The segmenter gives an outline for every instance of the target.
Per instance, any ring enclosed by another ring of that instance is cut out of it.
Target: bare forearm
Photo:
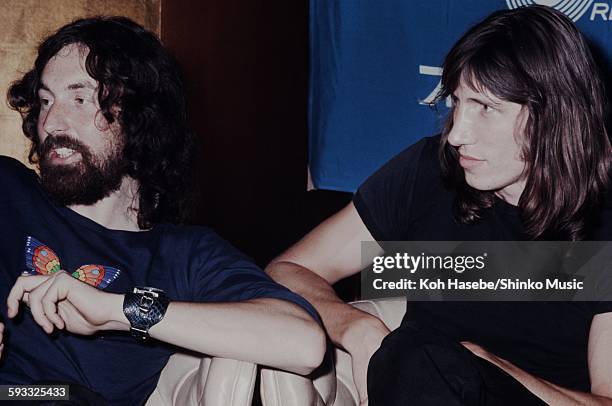
[[[531,392],[548,404],[563,406],[590,405],[597,406],[612,406],[612,399],[594,394],[572,390],[556,385],[543,379],[538,378],[519,368],[513,364],[501,358],[496,357],[488,360],[513,377]]]
[[[180,347],[216,356],[237,359],[266,365],[302,374],[310,373],[321,362],[325,349],[325,335],[317,324],[305,311],[290,303],[274,299],[257,299],[238,303],[200,303],[172,302],[161,322],[149,329],[151,337]]]
[[[359,334],[352,334],[357,330],[372,331],[371,326],[374,330],[388,332],[387,328],[380,320],[345,303],[337,297],[334,290],[326,280],[309,270],[291,262],[280,261],[272,263],[266,268],[266,272],[277,282],[306,298],[317,310],[331,339],[335,344],[344,348],[350,346],[350,340]]]

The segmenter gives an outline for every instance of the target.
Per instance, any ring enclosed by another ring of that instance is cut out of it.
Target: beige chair
[[[257,368],[256,364],[230,359],[214,358],[177,353],[172,356],[162,371],[156,388],[147,401],[146,406],[176,405],[181,406],[199,405],[220,406],[250,406],[252,401]]]
[[[286,372],[266,368],[262,368],[260,390],[263,406],[352,406],[359,405],[359,399],[352,375],[351,362],[349,354],[335,347],[332,351],[328,351],[322,366],[308,377],[304,377]],[[406,306],[406,298],[389,298],[354,302],[350,304],[380,318],[392,330],[398,327],[405,312]]]

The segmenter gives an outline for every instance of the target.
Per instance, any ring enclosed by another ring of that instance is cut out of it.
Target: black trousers
[[[425,331],[404,322],[400,328],[392,332],[384,339],[380,348],[372,357],[369,364],[367,381],[369,402],[370,406],[418,405],[442,405],[446,406],[473,405],[493,406],[504,405],[544,405],[545,403],[535,396],[509,375],[491,363],[474,355],[459,343],[454,342],[432,332]]]

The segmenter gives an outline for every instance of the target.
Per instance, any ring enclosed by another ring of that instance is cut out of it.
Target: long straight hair
[[[526,232],[532,239],[557,239],[580,240],[585,238],[589,225],[600,207],[606,189],[610,184],[610,172],[612,151],[605,125],[605,105],[604,88],[592,56],[584,38],[570,20],[558,11],[544,6],[532,6],[516,9],[496,12],[469,30],[453,47],[445,59],[443,69],[441,98],[453,93],[461,81],[475,90],[485,90],[500,99],[520,104],[528,111],[521,152],[525,165],[526,185],[518,204]],[[457,191],[457,218],[462,223],[473,223],[482,218],[483,210],[494,205],[494,191],[478,191],[466,184],[463,169],[458,165],[457,150],[448,143],[448,135],[453,126],[453,109],[443,128],[440,150],[440,158],[445,178]]]

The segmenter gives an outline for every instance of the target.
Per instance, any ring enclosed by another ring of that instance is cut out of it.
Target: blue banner
[[[429,105],[437,93],[443,59],[451,47],[468,28],[480,21],[493,11],[535,4],[541,4],[556,8],[572,19],[609,64],[612,59],[612,0],[596,2],[592,0],[318,0],[310,0],[310,64],[309,128],[310,170],[315,188],[344,191],[353,191],[373,172],[396,153],[423,137],[439,132],[447,110],[445,101],[434,107]]]

